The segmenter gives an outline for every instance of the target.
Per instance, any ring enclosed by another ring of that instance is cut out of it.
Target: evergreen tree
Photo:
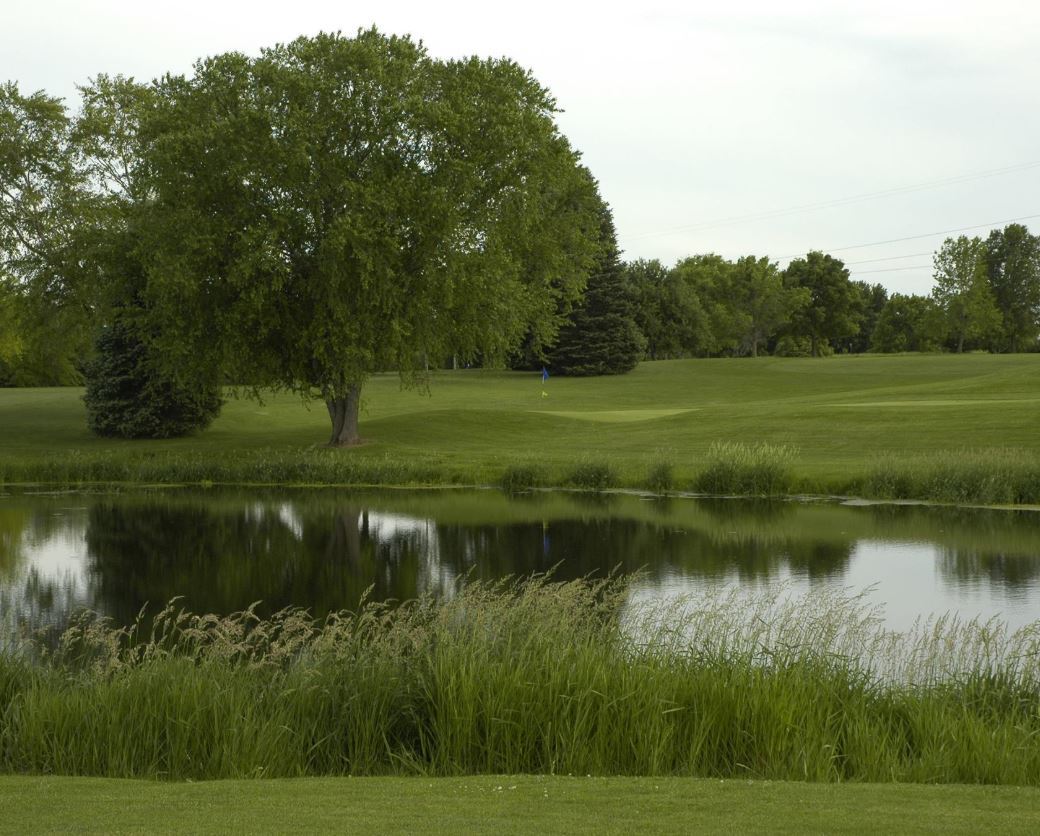
[[[84,396],[90,430],[101,436],[129,438],[164,438],[181,436],[206,427],[217,415],[221,406],[220,388],[215,381],[178,381],[158,369],[147,346],[128,317],[120,316],[97,337],[95,357],[85,366],[86,392]]]
[[[600,234],[601,252],[590,276],[583,296],[560,331],[558,339],[549,356],[549,366],[558,374],[583,376],[627,373],[635,367],[645,350],[645,340],[636,323],[634,294],[620,260],[614,224],[609,207],[603,202],[600,209]]]

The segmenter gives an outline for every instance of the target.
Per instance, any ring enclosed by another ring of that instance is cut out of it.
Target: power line
[[[863,264],[897,260],[907,258],[933,255],[932,251],[926,252],[880,258],[862,260],[854,262],[845,262],[847,266],[858,264]]]
[[[1025,216],[952,229],[933,232],[919,235],[909,236],[841,247],[821,248],[826,253],[877,246],[944,235],[984,228],[995,228],[1009,223],[1040,218],[1040,214]],[[801,257],[802,252],[778,257],[782,259]]]
[[[759,212],[727,217],[677,226],[672,228],[628,235],[626,239],[631,240],[673,234],[680,232],[701,230],[748,221],[770,219],[799,213],[837,207],[863,201],[901,195],[918,191],[1014,173],[1040,167],[1040,161],[1033,161],[1005,167],[897,187],[818,202]]]
[[[860,271],[861,270],[853,271],[856,275],[862,275],[878,273],[904,271],[911,270],[932,269],[932,265],[915,265],[915,266],[892,268],[885,268]]]

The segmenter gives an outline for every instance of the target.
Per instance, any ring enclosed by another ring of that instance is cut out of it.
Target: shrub
[[[90,429],[99,436],[131,438],[166,438],[180,436],[205,428],[218,415],[222,402],[220,388],[213,381],[196,381],[189,383],[177,380],[157,369],[149,354],[149,349],[126,320],[118,318],[98,335],[95,355],[85,368],[86,390],[84,397]]]

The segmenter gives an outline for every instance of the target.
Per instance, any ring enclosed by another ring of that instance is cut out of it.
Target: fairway
[[[837,491],[866,472],[878,458],[967,450],[1011,450],[1016,457],[1035,460],[1040,448],[1040,355],[867,355],[824,358],[703,359],[641,363],[632,373],[615,377],[542,379],[538,373],[470,370],[433,372],[427,393],[402,388],[396,374],[376,375],[364,388],[360,429],[364,444],[335,453],[349,461],[402,462],[427,474],[424,483],[496,483],[507,466],[538,466],[557,479],[582,462],[604,463],[617,471],[622,485],[639,486],[654,463],[670,462],[678,485],[693,476],[713,441],[782,444],[797,448],[793,469],[805,490]],[[193,437],[161,441],[106,440],[91,436],[86,427],[80,389],[0,389],[0,457],[25,464],[77,454],[144,457],[170,453],[223,458],[320,449],[330,427],[324,404],[274,393],[262,402],[232,398],[211,428]]]

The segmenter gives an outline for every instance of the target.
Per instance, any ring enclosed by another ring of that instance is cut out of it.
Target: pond
[[[894,505],[851,506],[834,501],[808,502],[646,497],[620,494],[536,493],[514,499],[493,490],[364,491],[284,488],[252,491],[167,489],[150,491],[82,493],[9,492],[0,495],[0,619],[6,629],[62,628],[76,609],[91,608],[125,625],[146,605],[154,610],[177,595],[194,612],[229,613],[259,601],[264,612],[295,604],[317,615],[357,605],[366,589],[373,600],[405,599],[424,593],[449,596],[462,578],[489,579],[551,570],[561,579],[640,571],[630,593],[636,601],[723,586],[769,590],[779,583],[796,592],[823,588],[868,590],[868,600],[883,605],[887,626],[905,630],[917,617],[953,612],[965,617],[998,618],[1015,627],[1040,619],[1040,512]]]

